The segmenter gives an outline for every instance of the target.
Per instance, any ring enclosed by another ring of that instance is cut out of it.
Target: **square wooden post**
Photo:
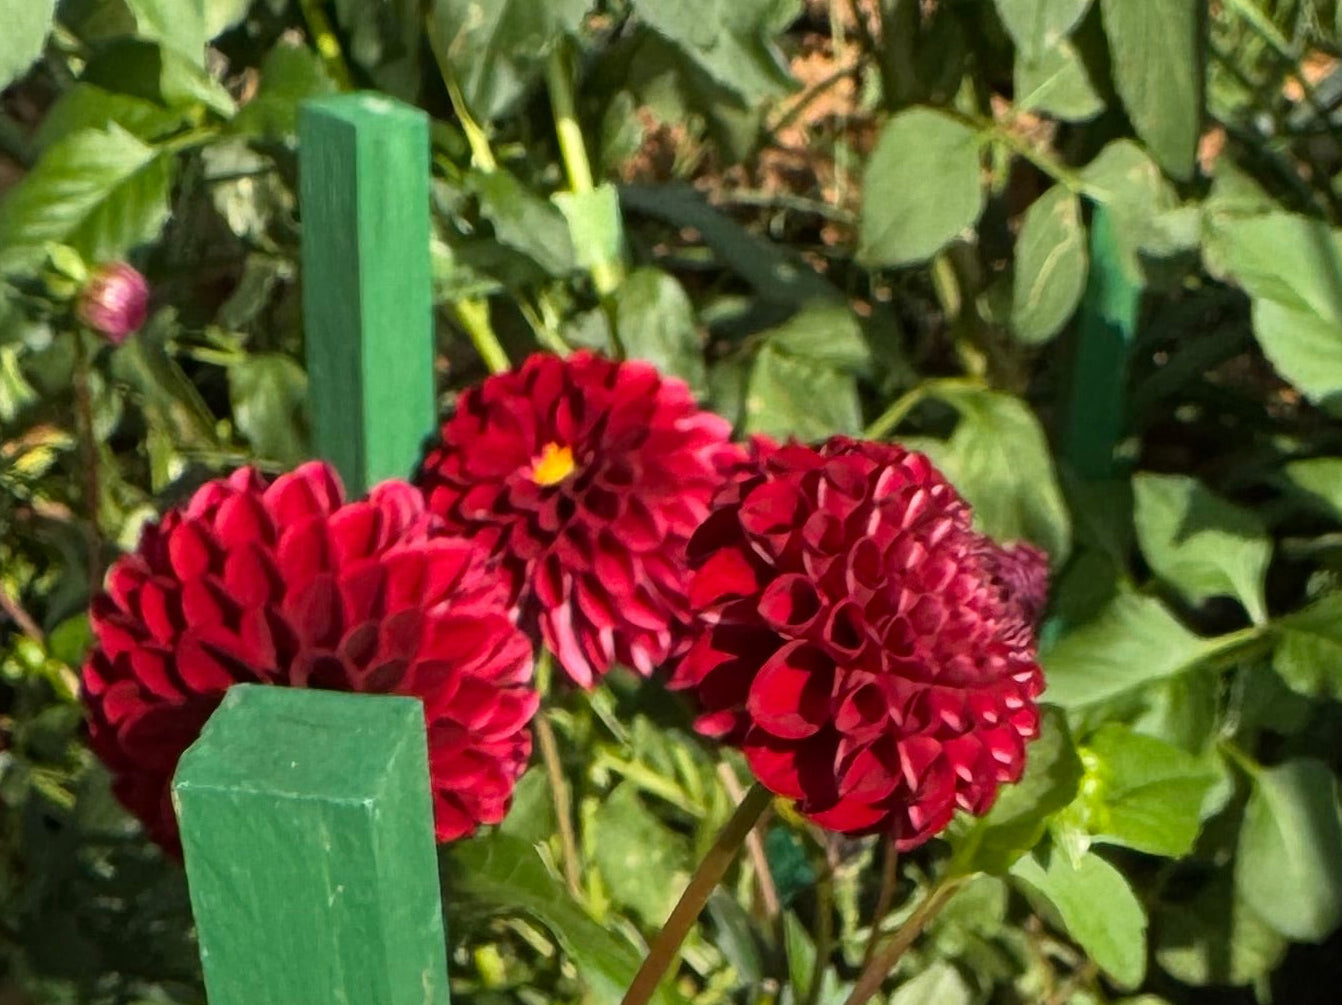
[[[302,105],[299,118],[303,301],[313,432],[317,454],[337,466],[351,498],[386,478],[410,476],[436,418],[430,249],[428,120],[423,112],[376,94],[357,93],[315,99]]]
[[[449,999],[422,705],[416,699],[245,685],[234,687],[180,763],[173,787],[210,1005],[445,1005]]]

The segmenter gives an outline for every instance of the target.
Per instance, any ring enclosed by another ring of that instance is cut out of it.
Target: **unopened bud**
[[[148,310],[149,288],[144,277],[134,268],[122,261],[101,265],[94,270],[80,295],[77,307],[77,315],[84,324],[118,345],[143,325]]]

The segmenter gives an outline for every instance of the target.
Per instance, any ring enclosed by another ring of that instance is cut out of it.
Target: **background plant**
[[[75,696],[91,577],[155,514],[205,479],[249,460],[277,472],[307,456],[295,214],[294,109],[305,96],[369,86],[423,106],[434,116],[435,255],[443,397],[535,348],[591,347],[655,361],[743,431],[812,438],[865,431],[929,451],[995,537],[1033,539],[1054,557],[1055,583],[1043,643],[1052,712],[1026,778],[985,821],[897,861],[879,841],[835,841],[779,808],[688,944],[671,998],[700,1002],[841,1002],[889,905],[891,931],[934,876],[973,874],[887,984],[893,1002],[1019,1002],[1327,1000],[1336,975],[1342,851],[1336,792],[1342,697],[1342,437],[1335,421],[1342,384],[1337,5],[1306,0],[833,0],[488,0],[302,0],[0,0],[0,270],[0,582],[6,618],[0,629],[0,994],[16,1001],[199,1002],[182,882],[117,809],[82,743]],[[461,1001],[612,1001],[748,777],[694,740],[685,710],[658,685],[620,674],[592,695],[554,686],[547,701],[574,823],[568,890],[552,780],[533,767],[500,831],[443,855],[455,993]],[[145,329],[115,349],[79,328],[73,303],[87,268],[128,257],[154,288]],[[1141,291],[1128,368],[1080,366],[1077,313],[1124,331],[1123,288]]]

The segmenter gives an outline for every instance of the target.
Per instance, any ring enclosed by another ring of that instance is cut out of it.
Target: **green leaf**
[[[978,220],[985,202],[980,159],[981,138],[975,130],[942,111],[917,106],[896,114],[885,126],[867,163],[861,208],[858,259],[867,266],[900,266],[928,259]]]
[[[998,13],[1021,54],[1027,58],[1035,60],[1042,52],[1064,40],[1083,17],[1092,0],[995,0]]]
[[[1000,541],[1028,539],[1046,550],[1056,568],[1065,560],[1071,548],[1071,520],[1061,492],[1044,431],[1026,403],[1012,395],[971,387],[938,384],[932,392],[960,412],[960,420],[948,441],[920,440],[917,447],[926,451],[974,509],[976,522],[986,533]]]
[[[556,207],[523,185],[510,173],[501,168],[489,172],[473,171],[468,176],[468,185],[480,201],[481,213],[493,224],[495,236],[500,243],[527,256],[550,275],[561,276],[573,272],[576,265],[567,222]]]
[[[751,434],[761,434],[778,439],[794,437],[802,441],[818,441],[836,434],[859,435],[863,426],[855,377],[814,361],[787,355],[766,343],[757,355],[750,374],[745,403],[744,431]]]
[[[1278,641],[1273,657],[1273,668],[1292,689],[1306,696],[1342,700],[1342,591],[1326,595],[1303,609],[1273,622],[1273,629]]]
[[[470,112],[482,120],[494,120],[509,111],[528,91],[541,74],[546,56],[563,36],[576,33],[593,3],[589,0],[433,0],[431,16],[434,24],[430,39],[439,60],[452,68]]]
[[[1125,270],[1135,282],[1144,279],[1142,252],[1158,251],[1166,236],[1160,226],[1164,215],[1180,206],[1177,193],[1147,152],[1131,140],[1121,139],[1109,143],[1081,172],[1085,195],[1107,207],[1119,254]]]
[[[1017,107],[1022,111],[1033,111],[1071,122],[1084,122],[1093,119],[1105,109],[1105,103],[1096,90],[1081,56],[1070,42],[1063,41],[1046,48],[1031,59],[1019,53],[1014,66],[1014,89]]]
[[[229,368],[230,399],[237,427],[247,438],[256,454],[265,459],[290,465],[298,463],[308,455],[306,411],[307,397],[307,377],[301,367],[290,358],[276,353],[262,353],[249,356]]]
[[[635,0],[634,6],[641,19],[655,32],[672,42],[711,78],[750,104],[787,93],[792,83],[770,37],[778,32],[776,0],[680,0],[673,4],[660,0]]]
[[[156,236],[167,217],[172,168],[171,159],[112,123],[106,130],[81,130],[50,146],[31,172],[0,203],[0,259],[20,249],[40,248],[44,242],[52,241],[70,245],[92,263],[122,257],[129,249]]]
[[[525,772],[515,786],[511,805],[505,818],[499,826],[500,832],[535,845],[545,841],[556,832],[556,825],[553,794],[544,768],[540,765],[534,765]]]
[[[107,90],[136,97],[159,104],[168,109],[195,110],[204,107],[223,118],[230,118],[237,108],[228,92],[201,67],[174,49],[136,38],[119,38],[100,46],[84,71],[82,80]]]
[[[550,199],[561,212],[567,222],[577,264],[584,268],[621,261],[624,251],[624,236],[617,189],[608,182],[586,192],[556,192]]]
[[[5,27],[4,43],[0,45],[0,91],[25,73],[42,52],[51,29],[55,10],[55,0],[0,0],[0,21]]]
[[[1177,979],[1196,986],[1217,985],[1241,986],[1256,982],[1275,969],[1287,951],[1288,941],[1264,922],[1242,898],[1236,897],[1230,875],[1219,871],[1191,900],[1159,907],[1152,913],[1156,960],[1161,967]]]
[[[1272,927],[1294,941],[1323,942],[1342,922],[1342,820],[1339,815],[1336,779],[1327,765],[1314,759],[1301,758],[1251,772],[1252,789],[1241,828],[1235,867],[1235,888],[1250,907]]]
[[[629,275],[613,295],[616,328],[627,358],[650,361],[662,372],[680,377],[698,392],[706,386],[706,372],[701,341],[692,304],[679,282],[669,274],[653,268],[642,268]]]
[[[616,901],[632,909],[652,928],[664,923],[689,877],[689,850],[686,840],[673,832],[646,808],[634,783],[624,782],[602,801],[593,821],[593,859]]]
[[[1225,267],[1252,298],[1254,330],[1265,354],[1278,372],[1317,404],[1336,410],[1342,406],[1342,303],[1342,236],[1319,221],[1284,213],[1224,221],[1219,228]]]
[[[1087,954],[1121,986],[1133,988],[1142,982],[1146,968],[1146,937],[1147,919],[1143,908],[1123,875],[1104,859],[1093,853],[1087,853],[1075,867],[1067,856],[1055,849],[1021,858],[1012,868],[1012,876],[1029,889],[1043,896],[1056,910],[1069,935],[1085,950]]]
[[[1136,131],[1165,170],[1178,179],[1189,179],[1193,174],[1202,116],[1202,69],[1198,0],[1100,0],[1105,30],[1109,42],[1115,86],[1123,100]]]
[[[35,149],[42,151],[70,134],[87,129],[100,129],[113,122],[142,140],[151,141],[181,128],[189,119],[190,111],[179,108],[171,109],[151,100],[106,89],[82,80],[65,91],[45,116],[34,140]]]
[[[1266,622],[1264,580],[1272,549],[1265,526],[1255,514],[1225,501],[1188,476],[1141,473],[1134,477],[1134,515],[1141,551],[1156,575],[1178,589],[1185,598],[1196,605],[1211,597],[1227,595],[1238,598],[1256,624]]]
[[[810,302],[784,323],[758,336],[772,349],[787,356],[812,362],[846,373],[863,376],[871,370],[871,352],[856,316],[846,304],[823,301]]]
[[[1207,761],[1155,738],[1137,733],[1118,723],[1108,723],[1090,737],[1082,749],[1082,758],[1087,767],[1087,782],[1083,784],[1087,830],[1097,841],[1118,844],[1152,854],[1176,858],[1189,853],[1201,828],[1201,804],[1218,777]]]
[[[202,0],[123,0],[135,20],[138,35],[145,39],[158,42],[177,51],[198,65],[204,65],[206,37],[205,16]]]
[[[1074,798],[1083,774],[1083,769],[1063,716],[1057,709],[1045,706],[1042,711],[1040,736],[1027,747],[1025,770],[1020,782],[1004,787],[989,813],[980,819],[959,817],[951,831],[953,857],[948,872],[952,875],[968,875],[978,871],[999,875],[1006,873],[1017,859],[1036,846],[1045,833],[1049,817],[1067,806]]]
[[[296,134],[298,105],[305,99],[334,92],[335,86],[318,55],[305,46],[281,42],[268,52],[260,70],[260,84],[255,97],[241,108],[231,123],[232,131],[282,139]]]
[[[448,895],[455,900],[462,897],[493,913],[525,914],[547,928],[572,961],[596,1004],[618,1005],[640,963],[643,953],[608,929],[596,923],[568,896],[561,883],[550,873],[534,848],[528,842],[497,832],[487,837],[454,843],[444,855]],[[653,1000],[660,1005],[678,1005],[679,996],[664,988]]]
[[[889,998],[890,1005],[969,1005],[976,1000],[964,978],[956,967],[944,961],[936,960],[914,976],[900,984]]]
[[[1322,511],[1336,520],[1342,521],[1342,458],[1324,457],[1288,462],[1282,471],[1290,485],[1303,494]]]
[[[1090,621],[1074,629],[1041,654],[1047,687],[1045,699],[1070,710],[1100,703],[1189,670],[1217,648],[1214,640],[1200,639],[1175,619],[1158,599],[1123,591]]]
[[[1026,212],[1017,245],[1011,324],[1016,337],[1027,344],[1041,344],[1055,336],[1074,314],[1084,292],[1088,268],[1086,231],[1082,222],[1080,200],[1059,183],[1040,197]]]

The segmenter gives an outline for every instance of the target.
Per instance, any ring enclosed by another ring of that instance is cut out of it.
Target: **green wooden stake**
[[[423,711],[416,699],[248,685],[234,687],[179,764],[173,790],[210,1005],[446,1005],[448,994]]]
[[[352,498],[386,478],[408,476],[417,464],[425,436],[433,429],[436,418],[429,219],[429,153],[427,119],[422,112],[379,95],[358,93],[306,101],[300,111],[300,200],[302,216],[303,303],[314,440],[318,455],[336,465]]]
[[[1115,451],[1124,430],[1129,357],[1136,334],[1141,288],[1125,267],[1114,236],[1112,219],[1105,207],[1097,205],[1092,218],[1089,279],[1080,309],[1066,405],[1066,417],[1061,430],[1063,456],[1078,476],[1091,480],[1110,478],[1115,474]]]

